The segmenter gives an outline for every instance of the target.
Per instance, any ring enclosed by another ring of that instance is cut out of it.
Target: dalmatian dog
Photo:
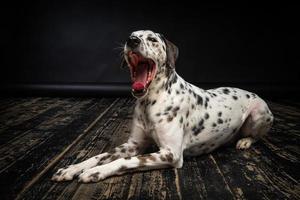
[[[124,47],[124,58],[130,70],[132,82],[132,95],[137,98],[132,124],[131,134],[127,142],[115,148],[111,151],[97,155],[83,162],[60,169],[53,175],[52,180],[59,181],[71,180],[77,176],[80,182],[96,182],[112,176],[134,171],[157,169],[169,167],[182,168],[184,156],[196,156],[210,152],[227,143],[234,141],[237,149],[247,149],[257,140],[268,132],[273,122],[273,116],[264,100],[254,93],[235,88],[227,87],[205,90],[199,88],[187,82],[175,72],[175,62],[178,56],[178,48],[160,34],[147,30],[132,32]],[[142,154],[151,143],[155,143],[159,149],[156,153]]]

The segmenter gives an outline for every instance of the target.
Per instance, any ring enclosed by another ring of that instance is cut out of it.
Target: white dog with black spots
[[[236,141],[236,149],[247,149],[258,139],[268,132],[273,122],[273,116],[264,100],[253,93],[240,89],[227,87],[205,90],[199,88],[187,82],[175,72],[175,62],[178,56],[178,48],[160,34],[145,30],[132,32],[125,45],[124,50],[125,63],[129,66],[132,82],[132,93],[137,99],[133,117],[131,133],[127,142],[109,152],[103,153],[93,157],[83,162],[60,169],[53,175],[52,180],[59,181],[71,180],[78,176],[80,182],[97,182],[110,176],[122,174],[131,171],[156,169],[170,167],[181,168],[183,164],[183,156],[188,155],[196,156],[210,152],[224,144]],[[144,150],[153,142],[159,147],[159,151],[148,154],[143,154]]]

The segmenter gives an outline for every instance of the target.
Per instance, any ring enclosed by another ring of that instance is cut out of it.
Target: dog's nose
[[[127,45],[132,48],[134,48],[138,46],[139,45],[141,41],[138,37],[134,36],[130,36],[127,41]]]

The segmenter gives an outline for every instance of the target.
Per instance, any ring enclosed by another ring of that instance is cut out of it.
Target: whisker
[[[125,44],[121,43],[117,43],[118,46],[112,49],[116,50],[123,49],[124,49]]]

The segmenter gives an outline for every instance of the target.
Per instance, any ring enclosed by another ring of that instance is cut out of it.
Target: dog
[[[137,99],[133,117],[131,133],[127,142],[109,152],[102,153],[83,162],[60,169],[53,175],[52,180],[57,181],[71,180],[78,176],[80,182],[96,182],[111,176],[133,171],[156,169],[169,167],[182,168],[184,156],[196,156],[210,152],[223,145],[236,140],[236,149],[247,149],[256,141],[267,133],[272,126],[273,116],[265,101],[254,93],[235,88],[227,87],[205,90],[199,88],[187,82],[175,72],[175,62],[178,56],[178,48],[161,34],[146,30],[133,32],[128,39],[124,47],[124,63],[129,66],[132,83],[132,94]],[[154,141],[160,151],[143,155],[144,150]]]

